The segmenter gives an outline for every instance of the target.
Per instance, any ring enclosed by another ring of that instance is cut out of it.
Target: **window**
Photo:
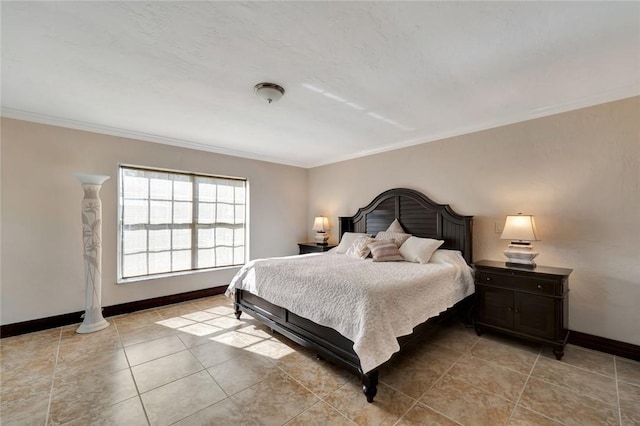
[[[123,279],[244,264],[245,260],[247,185],[246,179],[209,176],[190,173],[150,169],[131,166],[120,166],[119,201],[119,279]]]

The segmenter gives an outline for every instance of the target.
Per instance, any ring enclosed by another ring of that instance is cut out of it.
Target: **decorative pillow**
[[[411,237],[411,234],[407,234],[403,232],[399,232],[381,231],[376,235],[375,239],[380,241],[384,241],[395,240],[397,246],[399,247],[407,240]]]
[[[445,241],[426,238],[422,238],[411,236],[400,248],[399,250],[404,259],[410,262],[421,263],[423,264],[428,263],[433,254]]]
[[[376,240],[368,236],[361,236],[356,239],[348,250],[345,255],[356,258],[365,259],[369,255],[371,251],[367,244],[374,242]]]
[[[386,231],[388,232],[399,233],[405,233],[405,231],[401,224],[400,223],[397,218],[396,218],[388,228]]]
[[[342,236],[341,240],[338,246],[336,247],[335,252],[341,254],[345,254],[352,245],[357,238],[362,236],[369,237],[369,235],[365,233],[357,233],[345,232]]]
[[[373,258],[373,262],[400,261],[405,261],[394,241],[378,241],[377,242],[369,243],[368,246],[370,248]]]

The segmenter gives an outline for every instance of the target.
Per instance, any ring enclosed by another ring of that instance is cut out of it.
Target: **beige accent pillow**
[[[428,263],[433,254],[444,242],[443,240],[438,240],[426,238],[422,238],[411,236],[400,248],[399,250],[404,259],[410,262],[421,263],[423,264]]]
[[[394,241],[378,241],[377,242],[369,243],[368,246],[370,248],[374,263],[375,262],[398,261],[405,261]]]
[[[342,236],[339,245],[335,248],[335,253],[341,254],[345,254],[352,245],[357,238],[362,236],[369,237],[369,235],[365,233],[359,233],[345,232]]]
[[[405,233],[405,231],[404,229],[397,218],[396,218],[388,228],[386,231],[388,232],[401,233]]]
[[[346,255],[351,257],[363,259],[367,257],[370,253],[370,249],[368,246],[369,243],[375,242],[375,239],[368,236],[359,236],[353,243],[351,247],[347,250]]]
[[[411,237],[411,234],[407,234],[403,232],[399,232],[379,231],[375,238],[376,240],[385,241],[394,240],[399,248],[406,241]]]

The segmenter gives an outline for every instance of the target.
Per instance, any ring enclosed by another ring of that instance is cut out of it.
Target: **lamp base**
[[[504,254],[508,260],[505,265],[510,266],[535,268],[536,264],[533,259],[538,255],[538,252],[534,251],[530,242],[512,242],[504,252]]]
[[[315,243],[325,245],[329,243],[328,242],[329,236],[324,232],[317,232],[315,236]]]

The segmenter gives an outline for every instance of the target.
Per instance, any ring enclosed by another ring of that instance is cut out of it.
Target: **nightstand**
[[[534,268],[507,266],[502,262],[483,260],[474,263],[475,273],[475,328],[479,336],[485,330],[501,332],[553,347],[553,351],[558,361],[563,357],[568,335],[568,278],[573,269],[538,266]]]
[[[320,252],[325,252],[333,248],[337,245],[325,244],[320,244],[313,242],[306,242],[304,243],[298,243],[299,249],[299,254],[315,253]]]

